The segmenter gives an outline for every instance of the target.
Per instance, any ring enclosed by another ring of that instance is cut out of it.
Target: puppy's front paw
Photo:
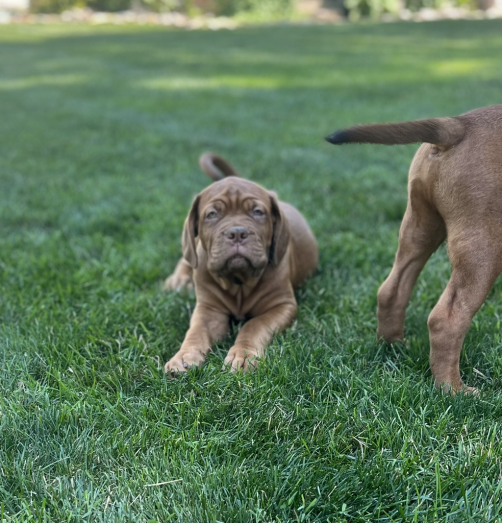
[[[175,272],[166,279],[163,287],[164,291],[173,291],[190,290],[194,287],[192,278],[191,274],[179,274]]]
[[[196,350],[191,350],[189,351],[179,352],[168,361],[165,365],[164,369],[166,374],[174,374],[186,372],[191,367],[199,367],[204,363],[205,359],[205,355],[200,352]]]
[[[224,367],[230,367],[231,372],[236,372],[241,370],[245,373],[251,370],[254,370],[260,360],[255,349],[247,349],[243,347],[233,346],[229,351],[224,361]]]

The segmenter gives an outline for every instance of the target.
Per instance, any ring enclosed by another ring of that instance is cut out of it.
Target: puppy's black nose
[[[233,243],[242,243],[246,240],[249,235],[249,231],[244,227],[236,226],[238,227],[232,227],[225,232],[225,237]]]

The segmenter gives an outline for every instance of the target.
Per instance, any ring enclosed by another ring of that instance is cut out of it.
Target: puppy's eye
[[[265,214],[261,209],[257,208],[252,211],[253,216],[257,217],[261,217],[265,215]]]
[[[213,219],[217,217],[218,215],[218,214],[215,210],[208,212],[206,215],[206,219]]]

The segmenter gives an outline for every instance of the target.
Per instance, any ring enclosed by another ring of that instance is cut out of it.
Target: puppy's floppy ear
[[[274,193],[269,193],[271,201],[272,214],[274,222],[273,227],[273,233],[269,256],[272,265],[277,266],[281,261],[285,254],[289,244],[290,235],[289,226],[287,220],[280,209],[277,197]]]
[[[198,220],[200,196],[198,195],[193,202],[189,213],[185,221],[182,236],[182,248],[183,256],[193,269],[197,268],[198,260],[196,250],[196,244],[195,240],[198,235]]]

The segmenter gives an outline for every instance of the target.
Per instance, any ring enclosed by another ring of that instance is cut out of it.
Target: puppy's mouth
[[[229,279],[239,286],[249,280],[249,278],[257,277],[262,272],[262,267],[257,267],[251,259],[241,253],[232,253],[224,262],[217,271],[218,276]]]
[[[246,257],[239,253],[237,253],[228,258],[225,264],[225,268],[228,272],[235,271],[246,271],[254,268],[253,267],[250,261]]]
[[[218,271],[220,276],[232,279],[236,284],[240,284],[253,274],[255,270],[250,260],[241,254],[232,254],[225,262],[222,268]]]
[[[259,276],[268,263],[268,257],[255,245],[240,245],[226,246],[222,248],[216,245],[208,257],[208,270],[219,277],[229,279],[233,281],[236,277],[239,281],[245,282],[251,278],[255,278]]]

